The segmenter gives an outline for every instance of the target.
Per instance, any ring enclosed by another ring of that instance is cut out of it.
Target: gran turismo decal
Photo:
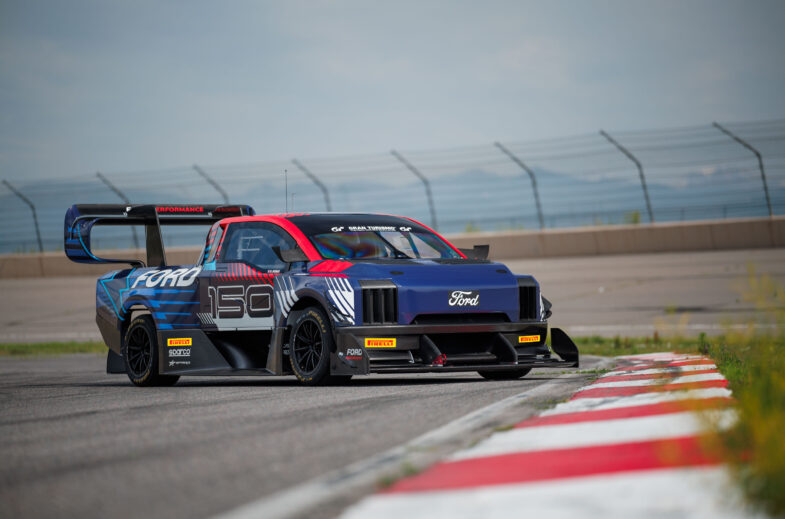
[[[397,344],[396,338],[367,338],[363,341],[366,348],[396,348]]]
[[[518,341],[520,343],[535,343],[540,342],[541,335],[528,335],[526,336],[519,336]]]
[[[135,280],[131,288],[136,288],[140,283],[144,282],[144,286],[148,288],[164,287],[168,286],[175,287],[186,287],[190,286],[196,281],[197,277],[202,270],[201,266],[200,267],[172,269],[155,269],[142,272]]]
[[[479,291],[469,291],[455,290],[449,293],[448,306],[457,306],[461,307],[466,306],[476,307],[479,306],[479,302],[480,296]]]

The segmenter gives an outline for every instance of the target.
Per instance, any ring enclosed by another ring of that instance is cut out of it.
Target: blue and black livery
[[[320,384],[372,373],[475,371],[490,379],[517,379],[535,367],[578,366],[578,349],[561,329],[551,329],[551,348],[560,358],[554,357],[546,342],[550,305],[533,277],[512,274],[505,265],[487,260],[487,246],[460,251],[428,227],[409,218],[374,214],[305,214],[255,215],[251,207],[236,205],[73,205],[65,215],[65,248],[68,258],[83,263],[129,263],[132,268],[110,272],[97,279],[97,323],[109,350],[106,370],[113,373],[125,372],[136,385],[172,385],[180,375],[294,375],[305,384]],[[95,225],[144,225],[147,258],[103,259],[90,249],[90,232]],[[210,225],[207,240],[196,265],[168,265],[161,236],[162,225]]]

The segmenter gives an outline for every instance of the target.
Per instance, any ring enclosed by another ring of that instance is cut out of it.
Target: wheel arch
[[[121,346],[124,346],[125,338],[126,334],[131,323],[139,316],[148,314],[152,316],[152,311],[146,302],[140,301],[136,301],[127,308],[125,318],[120,325],[120,338]],[[153,324],[156,325],[155,319],[153,317]]]

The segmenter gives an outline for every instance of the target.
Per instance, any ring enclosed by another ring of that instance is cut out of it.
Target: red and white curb
[[[713,420],[721,426],[730,425],[735,418],[727,382],[710,359],[697,355],[661,353],[618,358],[618,367],[575,393],[569,401],[457,453],[420,474],[399,481],[386,490],[366,498],[345,511],[342,519],[442,517],[457,518],[574,517],[749,517],[720,459],[700,446],[707,419],[692,410],[697,405],[713,414]]]

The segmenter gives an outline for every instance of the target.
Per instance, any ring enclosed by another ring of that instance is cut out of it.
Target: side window
[[[223,227],[217,224],[209,244],[208,245],[210,248],[206,257],[204,263],[212,262],[215,258],[223,233]]]
[[[287,264],[280,260],[274,252],[271,247],[292,248],[296,244],[289,234],[274,225],[262,222],[231,223],[226,230],[226,235],[221,251],[221,262],[245,262],[263,271],[270,272],[279,272],[285,270]]]

